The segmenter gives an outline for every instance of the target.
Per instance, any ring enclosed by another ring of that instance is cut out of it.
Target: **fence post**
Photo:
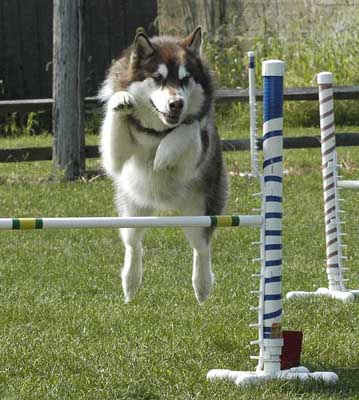
[[[53,98],[54,102],[53,109],[53,125],[54,133],[53,156],[53,165],[63,173],[65,180],[73,180],[84,174],[85,169],[84,110],[84,26],[83,22],[84,16],[84,0],[53,0]]]

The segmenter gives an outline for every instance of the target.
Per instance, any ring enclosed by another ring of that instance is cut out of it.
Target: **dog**
[[[116,202],[119,215],[124,217],[151,216],[157,211],[168,210],[177,210],[183,215],[217,215],[223,212],[227,196],[227,176],[221,150],[221,143],[213,123],[213,77],[201,56],[202,32],[200,27],[183,39],[169,36],[158,36],[150,38],[142,31],[137,34],[133,43],[110,68],[99,94],[106,108],[101,130],[100,149],[102,164],[107,175],[112,178],[116,192]],[[184,233],[193,251],[193,262],[192,283],[197,300],[201,305],[210,294],[214,281],[211,265],[210,241],[214,228],[184,228]],[[125,247],[124,263],[121,274],[125,302],[131,301],[141,285],[143,274],[142,258],[143,254],[142,241],[145,230],[141,228],[124,228],[119,230]]]

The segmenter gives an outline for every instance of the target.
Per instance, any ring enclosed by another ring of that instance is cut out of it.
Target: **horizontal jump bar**
[[[359,189],[359,180],[340,180],[337,182],[337,186],[341,188],[352,189]]]
[[[263,222],[263,218],[259,215],[232,215],[224,216],[187,216],[165,217],[87,217],[61,218],[0,218],[0,230],[22,230],[45,229],[68,229],[91,228],[133,228],[140,227],[144,228],[159,227],[223,227],[246,226],[261,226]]]

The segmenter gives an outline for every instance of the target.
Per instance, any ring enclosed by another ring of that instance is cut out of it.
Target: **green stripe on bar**
[[[240,219],[238,215],[234,215],[233,217],[232,215],[232,226],[239,226],[240,224]]]
[[[20,229],[20,220],[16,218],[13,218],[12,221],[12,229]]]
[[[42,229],[43,227],[43,220],[40,218],[36,218],[35,227],[35,229]]]
[[[226,227],[239,226],[240,224],[240,220],[239,216],[235,215],[233,216],[211,216],[211,226]]]
[[[211,221],[211,226],[217,226],[217,218],[216,216],[212,216],[210,217]]]

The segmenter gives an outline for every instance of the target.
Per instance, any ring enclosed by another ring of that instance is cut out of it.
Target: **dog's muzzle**
[[[168,102],[167,107],[166,107],[168,111],[166,112],[161,112],[155,105],[151,99],[151,104],[153,107],[160,115],[166,124],[173,125],[175,125],[179,123],[182,113],[184,106],[184,101],[182,98],[174,97],[176,98],[171,98]]]
[[[184,106],[184,102],[183,99],[179,98],[174,98],[176,99],[170,99],[168,103],[168,107],[169,111],[165,116],[166,119],[169,123],[174,124],[178,123],[179,120]]]

